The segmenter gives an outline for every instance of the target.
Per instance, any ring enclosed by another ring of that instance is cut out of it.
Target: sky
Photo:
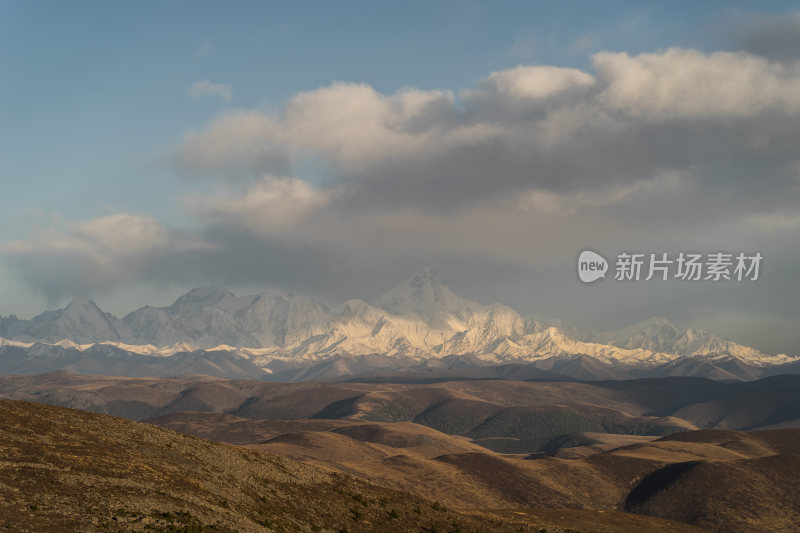
[[[314,295],[333,305],[351,297],[371,301],[424,266],[431,266],[462,296],[510,305],[527,316],[558,319],[591,330],[617,329],[650,316],[663,316],[684,327],[701,328],[772,353],[800,354],[800,206],[800,13],[795,2],[136,2],[5,2],[0,7],[0,312],[28,318],[80,295],[119,316],[142,305],[166,305],[191,287],[217,285],[241,294],[283,289]],[[575,258],[584,249],[597,250],[612,263],[619,252],[667,253],[760,252],[765,258],[757,281],[578,281]]]

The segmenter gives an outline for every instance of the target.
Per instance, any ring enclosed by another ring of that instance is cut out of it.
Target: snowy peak
[[[764,364],[783,361],[783,356],[771,356],[749,347],[730,341],[725,340],[706,331],[679,328],[664,318],[653,317],[620,330],[597,335],[597,341],[622,348],[634,350],[640,349],[658,353],[675,354],[686,357],[715,358],[733,356],[755,364]]]
[[[65,339],[79,343],[92,343],[104,341],[120,341],[120,336],[115,324],[116,318],[104,312],[91,300],[75,298],[65,308],[51,311],[47,311],[33,318],[26,329],[24,336],[36,340],[45,340],[51,342],[57,342]]]
[[[93,312],[102,313],[99,307],[91,300],[80,298],[74,298],[66,307],[62,309],[63,313],[71,314],[80,313],[91,313]]]
[[[436,272],[426,267],[421,270],[410,279],[384,293],[377,301],[377,306],[393,314],[402,316],[415,315],[421,318],[434,327],[441,328],[460,329],[453,324],[453,320],[462,321],[468,318],[470,312],[482,307],[480,304],[457,296]]]
[[[231,292],[224,288],[216,287],[194,288],[186,294],[180,297],[169,307],[165,310],[171,315],[178,316],[193,315],[199,313],[203,308],[216,306],[233,301],[237,298]]]
[[[310,297],[296,295],[290,292],[275,294],[263,294],[252,297],[240,297],[235,308],[229,308],[234,314],[239,328],[256,338],[261,346],[270,346],[274,345],[283,347],[300,342],[321,332],[328,319],[328,308],[320,302]]]
[[[446,287],[445,282],[439,274],[431,268],[426,266],[422,268],[408,281],[411,285],[420,287],[425,285]]]
[[[668,320],[661,317],[652,317],[617,331],[608,332],[599,335],[599,341],[609,343],[622,348],[632,349],[641,348],[657,351],[665,351],[683,336],[684,332]]]

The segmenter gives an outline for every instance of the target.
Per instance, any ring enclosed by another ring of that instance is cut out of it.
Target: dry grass
[[[154,426],[80,411],[18,401],[0,401],[0,440],[3,449],[0,476],[0,526],[16,531],[91,531],[114,530],[137,531],[370,531],[471,530],[495,531],[538,530],[538,525],[523,519],[505,520],[463,515],[408,494],[377,487],[354,478],[257,451],[202,440]]]

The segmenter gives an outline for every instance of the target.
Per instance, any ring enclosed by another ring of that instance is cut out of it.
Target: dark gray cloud
[[[751,20],[737,32],[738,40],[742,48],[750,52],[769,59],[780,61],[792,62],[800,60],[800,13],[787,16],[758,17],[755,21]]]

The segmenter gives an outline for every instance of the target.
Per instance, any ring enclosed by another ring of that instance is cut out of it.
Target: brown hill
[[[63,372],[36,376],[0,376],[0,397],[31,400],[143,420],[178,412],[197,411],[224,413],[260,420],[323,419],[357,419],[380,422],[416,422],[448,433],[466,435],[494,417],[489,427],[497,428],[512,417],[534,424],[552,422],[555,414],[562,420],[552,429],[563,433],[592,432],[662,436],[669,433],[691,428],[748,429],[794,426],[800,418],[800,376],[778,376],[747,383],[721,383],[699,378],[667,378],[585,383],[575,382],[526,382],[479,380],[425,384],[325,383],[272,383],[201,377],[163,378],[125,378],[75,375]],[[492,437],[515,437],[495,433]]]
[[[356,420],[324,421],[331,424],[327,429],[318,420],[276,422],[228,420],[229,424],[256,426],[269,433],[287,430],[265,442],[249,446],[346,472],[380,485],[406,491],[462,509],[489,508],[515,509],[546,516],[545,507],[558,508],[560,515],[574,517],[578,509],[594,513],[622,510],[686,522],[713,530],[732,531],[791,530],[788,525],[800,520],[797,461],[800,450],[800,429],[746,432],[711,430],[685,432],[657,439],[630,436],[589,433],[595,443],[584,447],[594,450],[561,454],[571,458],[543,457],[531,460],[522,455],[503,455],[475,446],[460,437],[451,436],[411,423],[366,423]],[[159,422],[175,428],[170,419],[178,419],[184,430],[214,424],[215,414],[187,413],[163,418]]]
[[[448,511],[441,506],[403,493],[374,486],[342,474],[330,472],[265,453],[206,441],[154,426],[91,413],[19,401],[0,401],[0,438],[4,448],[0,470],[0,525],[18,531],[168,530],[173,531],[305,531],[338,530],[362,531],[477,530],[492,531],[529,530],[536,525],[528,518],[491,519]]]
[[[525,459],[526,455],[509,455],[497,454],[462,437],[449,435],[414,423],[365,423],[359,420],[334,420],[256,421],[208,413],[182,413],[162,417],[152,422],[174,429],[204,436],[213,436],[250,447],[321,465],[358,476],[377,484],[406,491],[461,509],[529,506],[583,507],[613,510],[624,495],[615,488],[613,476],[606,479],[601,471],[582,462],[548,458],[533,461]],[[503,483],[495,480],[501,471],[506,473]],[[641,441],[635,437],[613,436],[623,440]],[[249,443],[242,440],[248,434],[252,439]]]
[[[733,458],[726,457],[724,453],[706,458],[671,463],[650,473],[641,480],[626,498],[625,508],[630,511],[684,521],[720,531],[797,531],[800,516],[800,429],[763,431],[751,433],[733,432],[698,432],[681,435],[662,442],[673,444],[692,444],[691,450],[696,454],[697,447],[714,448],[732,454]]]

